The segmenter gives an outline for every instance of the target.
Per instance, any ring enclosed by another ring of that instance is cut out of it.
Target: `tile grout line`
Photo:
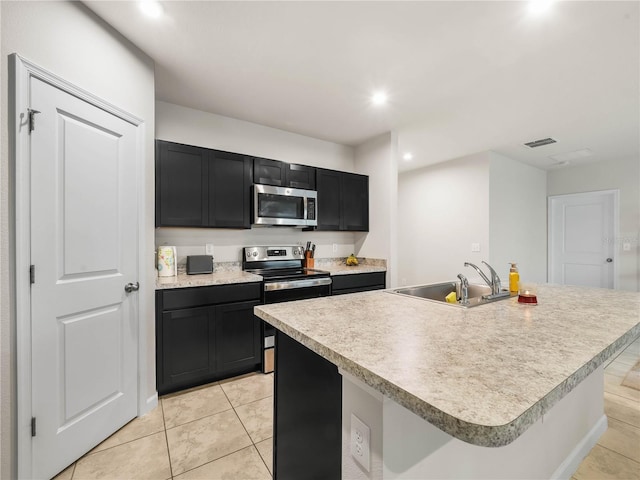
[[[221,385],[221,388],[225,396],[231,405],[234,412],[248,436],[250,440],[260,459],[269,473],[272,479],[273,478],[273,474],[267,465],[264,459],[252,437],[249,433],[246,427],[242,421],[236,410],[236,407],[232,404],[225,391]],[[263,400],[266,398],[273,397],[273,393],[272,395],[256,400],[257,401]],[[250,402],[244,405],[247,405],[254,402]],[[273,439],[273,435],[269,438]],[[238,405],[239,407],[243,405]],[[263,441],[268,439],[264,439]]]
[[[173,479],[173,470],[171,456],[170,447],[169,447],[167,431],[165,418],[164,411],[164,406],[162,400],[163,399],[159,399],[159,406],[161,409],[163,423],[165,438],[165,442],[167,447],[167,451],[169,463],[171,479]]]

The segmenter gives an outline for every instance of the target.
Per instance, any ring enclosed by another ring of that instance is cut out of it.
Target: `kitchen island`
[[[640,295],[636,293],[562,286],[541,285],[538,289],[539,306],[521,305],[514,298],[470,309],[464,309],[380,291],[256,307],[255,313],[288,337],[337,367],[342,380],[342,477],[347,478],[517,478],[568,477],[607,426],[602,404],[602,365],[611,355],[640,335]],[[370,472],[352,462],[349,447],[350,414],[354,414],[371,426],[371,451]]]

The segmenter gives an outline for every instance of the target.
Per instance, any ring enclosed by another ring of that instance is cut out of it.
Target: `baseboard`
[[[608,426],[607,417],[604,413],[602,416],[595,424],[592,428],[575,447],[572,451],[552,475],[550,479],[566,480],[570,479],[577,469],[582,461],[597,443],[600,437],[604,434]]]
[[[142,411],[139,412],[139,416],[143,416],[144,414],[148,413],[157,407],[159,399],[158,398],[158,393],[154,391],[154,394],[147,398],[146,402],[142,405],[141,404]]]

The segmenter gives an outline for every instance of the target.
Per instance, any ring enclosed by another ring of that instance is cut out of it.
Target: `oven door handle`
[[[322,277],[324,278],[313,279],[295,280],[287,281],[269,282],[265,282],[264,287],[264,291],[285,290],[301,288],[320,286],[325,285],[330,285],[332,282],[331,278],[327,277]]]

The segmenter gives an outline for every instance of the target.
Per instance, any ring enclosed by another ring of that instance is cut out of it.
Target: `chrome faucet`
[[[468,304],[468,282],[467,278],[463,275],[462,274],[458,274],[457,276],[460,280],[461,284],[460,288],[460,292],[461,296],[460,303],[464,305]]]
[[[475,269],[482,278],[492,290],[492,296],[500,294],[501,288],[501,282],[499,277],[495,270],[486,262],[482,261],[489,269],[491,273],[491,281],[480,268],[473,264],[468,262],[463,263],[465,267],[469,266]]]

